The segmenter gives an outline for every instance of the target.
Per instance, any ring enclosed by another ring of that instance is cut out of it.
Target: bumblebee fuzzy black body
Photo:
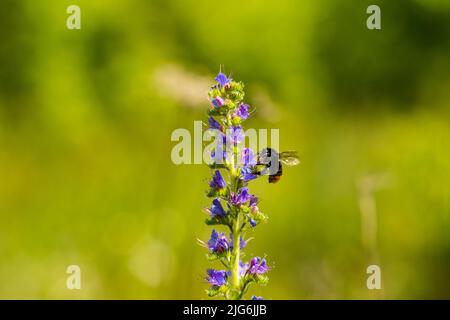
[[[264,167],[260,172],[261,175],[267,174],[269,175],[268,180],[269,183],[275,183],[279,181],[283,173],[283,163],[289,166],[296,165],[300,162],[299,161],[296,151],[289,151],[280,153],[280,154],[271,148],[264,148],[260,153],[258,159],[258,164]]]
[[[274,183],[278,182],[281,178],[282,174],[282,167],[281,162],[280,162],[278,171],[274,174],[273,175],[269,175],[268,179],[269,183]]]
[[[279,154],[275,150],[271,148],[266,148],[261,151],[259,158],[259,163],[264,165],[266,169],[261,172],[269,172],[268,183],[274,183],[278,182],[281,178],[282,174],[282,164],[279,158]],[[276,167],[272,167],[272,163],[276,163],[273,165]]]

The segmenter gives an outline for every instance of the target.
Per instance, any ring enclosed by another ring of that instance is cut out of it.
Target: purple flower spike
[[[256,300],[263,300],[258,296],[246,295],[248,285],[252,282],[263,285],[267,283],[268,279],[264,274],[270,270],[265,259],[255,257],[245,262],[240,260],[250,239],[245,237],[246,233],[267,219],[266,215],[259,210],[258,198],[250,193],[251,181],[263,175],[262,170],[267,169],[262,161],[263,156],[245,145],[246,140],[245,131],[242,125],[252,114],[253,108],[244,102],[245,93],[243,83],[234,81],[220,71],[215,78],[215,82],[208,93],[209,102],[207,124],[208,132],[215,140],[208,146],[211,157],[207,164],[212,170],[206,195],[213,203],[206,209],[208,216],[204,222],[209,226],[214,226],[208,241],[198,241],[206,247],[208,260],[217,260],[225,266],[220,270],[207,268],[205,278],[210,286],[206,291],[209,297],[221,296],[226,299],[235,298],[250,298]],[[270,158],[270,149],[266,149],[267,158]],[[229,230],[222,232],[221,228]]]
[[[214,189],[222,189],[226,187],[226,183],[221,175],[219,170],[216,170],[210,183],[210,187]]]
[[[248,188],[246,187],[239,189],[238,193],[233,193],[232,191],[230,198],[231,202],[233,205],[237,205],[244,204],[250,200],[251,196],[248,192]]]
[[[224,104],[224,100],[219,96],[215,97],[217,98],[212,99],[212,101],[211,102],[213,106],[217,108],[223,105]]]
[[[221,286],[226,284],[227,276],[227,275],[226,271],[220,270],[208,269],[207,272],[208,276],[206,279],[211,285],[216,286]]]
[[[209,127],[212,129],[222,130],[222,125],[212,117],[210,116],[208,120]]]
[[[249,116],[249,112],[250,106],[247,104],[241,103],[236,110],[236,111],[234,115],[242,120],[244,120],[248,118]]]
[[[259,257],[255,257],[251,259],[249,268],[248,272],[255,275],[258,274],[262,274],[266,273],[269,269],[264,258],[262,259]]]
[[[241,126],[232,126],[230,129],[229,133],[229,137],[232,143],[236,144],[240,143],[243,139],[244,138],[244,134]]]
[[[255,160],[254,154],[252,150],[248,148],[244,148],[242,151],[241,160],[242,164],[247,167],[248,166],[255,166],[257,163],[256,158]]]
[[[222,217],[226,215],[226,214],[221,204],[219,198],[218,200],[217,198],[212,201],[212,205],[210,209],[208,210],[210,213],[212,218],[213,217]]]
[[[211,235],[210,239],[208,242],[208,248],[209,248],[211,252],[220,253],[222,253],[230,248],[228,241],[225,235],[225,232],[220,234],[213,229]]]
[[[231,80],[231,78],[227,78],[226,75],[221,72],[218,72],[220,73],[216,76],[215,80],[219,83],[219,85],[223,87],[224,86],[230,82]]]

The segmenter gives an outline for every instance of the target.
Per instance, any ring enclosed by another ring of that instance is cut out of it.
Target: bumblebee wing
[[[280,160],[284,165],[291,166],[299,165],[300,161],[299,157],[296,151],[286,151],[281,153],[280,154]]]

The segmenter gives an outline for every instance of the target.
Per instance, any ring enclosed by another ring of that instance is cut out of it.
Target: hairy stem
[[[233,288],[239,293],[236,297],[237,300],[241,296],[240,291],[241,284],[240,281],[240,223],[241,218],[240,215],[240,208],[236,207],[236,213],[232,228],[233,245],[231,265],[232,283]],[[236,158],[237,151],[235,146],[233,146],[233,151],[231,154],[230,164],[231,190],[236,193],[238,188],[238,184],[237,182],[239,178],[238,174],[239,170],[236,170],[235,158]],[[229,123],[231,120],[229,117]]]
[[[240,238],[239,227],[240,209],[237,213],[236,220],[233,227],[233,249],[232,254],[233,258],[232,269],[232,283],[234,288],[238,291],[240,291],[240,276],[239,272],[240,266],[239,267],[240,257]]]

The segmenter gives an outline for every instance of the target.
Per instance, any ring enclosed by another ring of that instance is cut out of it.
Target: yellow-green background
[[[177,128],[193,128],[193,120],[206,120],[206,93],[221,64],[238,80],[246,82],[248,102],[259,110],[245,125],[254,128],[279,128],[281,149],[297,149],[303,161],[299,167],[286,169],[281,182],[275,186],[259,180],[250,187],[261,199],[260,208],[270,216],[268,223],[257,228],[246,253],[266,256],[272,267],[268,286],[250,290],[269,299],[450,298],[450,214],[449,193],[450,171],[450,6],[447,0],[334,1],[316,0],[239,1],[73,0],[1,0],[0,5],[0,298],[81,298],[170,299],[205,298],[204,271],[209,265],[195,238],[207,239],[211,229],[204,225],[202,207],[209,206],[205,193],[210,173],[205,165],[173,165],[170,158],[172,131]],[[376,247],[364,246],[363,239],[376,229],[362,227],[358,180],[384,179],[384,186],[375,192],[377,231]],[[383,291],[376,292],[366,289],[366,266],[376,263],[381,266]],[[382,9],[382,31],[366,29],[367,5],[377,3]],[[71,291],[65,287],[67,265],[78,264],[82,272],[82,289]],[[72,3],[81,6],[81,30],[66,29],[66,7]]]

